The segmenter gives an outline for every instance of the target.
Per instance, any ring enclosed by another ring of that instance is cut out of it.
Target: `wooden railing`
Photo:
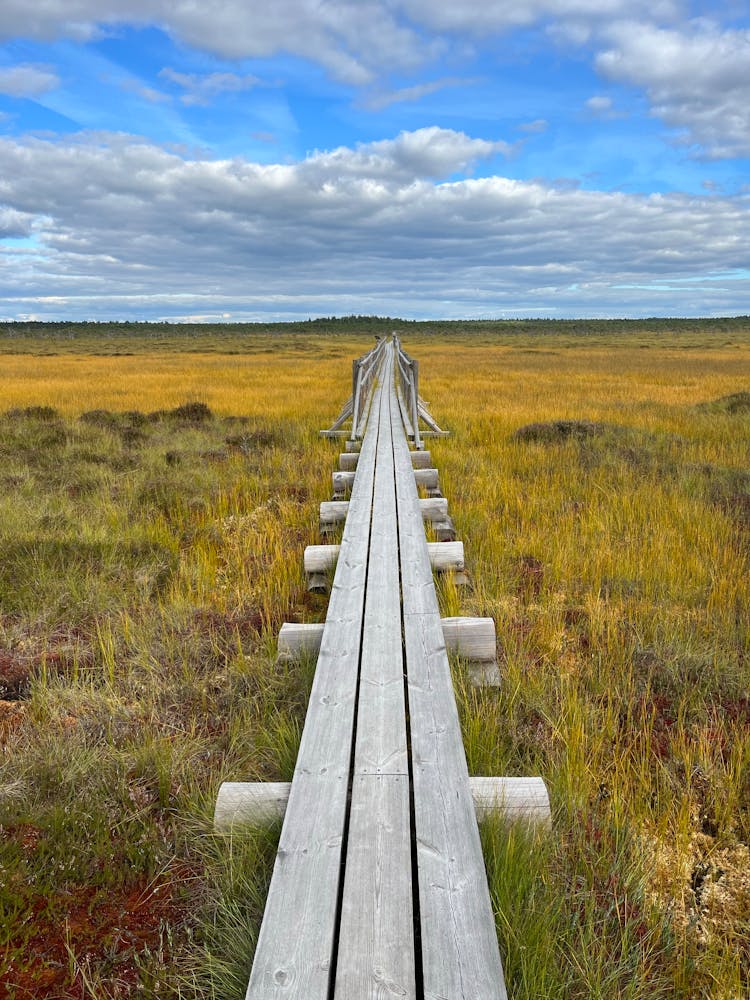
[[[358,441],[363,437],[376,377],[386,346],[386,337],[379,337],[375,347],[352,362],[352,393],[345,403],[337,418],[331,427],[320,432],[324,437],[338,437],[347,436],[353,441]],[[341,429],[351,419],[351,427],[349,431]]]

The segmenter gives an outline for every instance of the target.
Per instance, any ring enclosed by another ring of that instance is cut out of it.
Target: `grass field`
[[[314,665],[275,666],[274,637],[282,620],[323,620],[326,602],[303,587],[302,551],[317,536],[317,506],[329,494],[337,447],[318,438],[349,392],[350,362],[372,339],[314,331],[187,343],[169,331],[155,339],[70,338],[5,338],[0,391],[0,987],[10,998],[243,997],[275,848],[273,829],[227,840],[211,833],[211,812],[221,780],[290,778]],[[440,585],[444,613],[487,614],[497,619],[502,689],[474,691],[453,664],[470,770],[478,774],[542,774],[550,790],[555,822],[548,838],[487,822],[481,830],[511,998],[742,998],[750,995],[750,566],[750,334],[746,327],[591,331],[582,337],[567,325],[551,331],[406,332],[403,346],[420,361],[421,391],[451,438],[430,445],[474,581],[469,592]]]

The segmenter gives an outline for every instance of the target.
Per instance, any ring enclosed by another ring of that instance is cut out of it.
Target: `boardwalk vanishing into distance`
[[[305,556],[310,587],[331,590],[325,625],[284,625],[279,642],[280,654],[292,656],[303,648],[317,652],[317,664],[292,785],[224,784],[217,803],[216,824],[219,829],[277,814],[285,816],[247,994],[248,1000],[354,1000],[396,997],[417,1000],[503,1000],[506,992],[476,818],[489,809],[549,820],[549,803],[542,779],[469,779],[446,646],[477,662],[480,679],[496,679],[494,624],[489,619],[441,621],[432,570],[464,574],[463,547],[456,540],[434,469],[425,466],[422,437],[443,434],[418,395],[418,369],[395,338],[379,340],[375,348],[354,363],[352,397],[327,435],[349,439],[334,481],[335,508],[321,506],[321,526],[345,522],[340,546],[314,546]],[[427,544],[425,520],[437,525],[443,540]],[[420,482],[429,494],[420,499]]]

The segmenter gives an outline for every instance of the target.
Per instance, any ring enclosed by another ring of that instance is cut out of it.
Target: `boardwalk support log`
[[[467,663],[469,680],[475,686],[500,686],[500,676],[496,659],[496,638],[494,620],[489,618],[455,617],[441,619],[445,645],[448,652],[456,654]],[[277,662],[291,662],[318,656],[324,628],[323,623],[283,623],[279,632],[277,646],[278,655]]]
[[[307,580],[307,590],[316,593],[328,593],[330,589],[331,575],[336,566],[339,555],[340,546],[334,544],[308,545],[304,553],[304,568]],[[465,582],[464,550],[462,541],[447,541],[445,542],[431,542],[427,544],[430,563],[434,572],[441,573],[452,572],[456,574],[456,583],[460,585]]]
[[[551,824],[551,813],[548,793],[543,779],[539,777],[469,777],[469,783],[476,816],[479,822],[494,816],[506,822],[524,821],[539,828],[549,828]],[[291,783],[237,782],[223,782],[219,789],[214,815],[214,829],[216,833],[227,834],[239,832],[244,828],[264,826],[284,819]]]
[[[441,530],[453,532],[453,537],[442,537],[437,534],[437,541],[455,541],[455,534],[452,521],[448,514],[448,502],[445,497],[419,499],[419,503],[423,519],[431,524],[436,533]],[[345,522],[350,503],[346,500],[321,501],[319,517],[319,529],[321,534],[328,534],[334,532],[339,525]]]

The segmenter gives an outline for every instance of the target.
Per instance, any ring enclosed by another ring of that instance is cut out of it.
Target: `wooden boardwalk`
[[[410,409],[401,386],[405,361],[397,342],[380,343],[365,366],[370,378],[366,392],[354,400],[353,433],[363,433],[303,732],[246,1000],[376,1000],[502,1000],[506,993],[472,796],[424,526],[424,502],[420,502],[404,418],[419,416],[415,380]]]

